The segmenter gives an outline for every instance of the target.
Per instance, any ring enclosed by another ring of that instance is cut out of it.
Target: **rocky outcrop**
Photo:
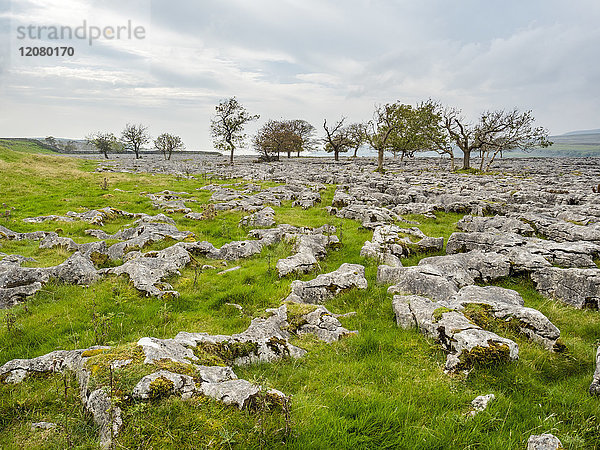
[[[404,328],[416,327],[422,333],[438,342],[448,353],[445,368],[450,371],[468,370],[477,365],[492,365],[518,359],[518,345],[511,340],[501,337],[494,333],[483,329],[468,319],[462,312],[449,308],[446,302],[435,302],[427,298],[416,295],[394,295],[392,304],[398,325]]]
[[[585,308],[600,309],[600,269],[581,269],[573,268],[565,269],[554,267],[549,267],[531,272],[531,278],[536,285],[536,289],[546,297],[553,298],[561,301],[577,308]]]
[[[443,247],[443,238],[434,238],[426,236],[419,228],[404,228],[394,225],[381,225],[374,228],[372,241],[366,241],[361,250],[360,255],[374,259],[384,264],[397,267],[402,266],[400,259],[414,253],[421,252],[434,252],[441,251]]]
[[[494,252],[505,254],[512,252],[524,251],[534,255],[540,255],[550,263],[563,267],[593,268],[597,267],[593,260],[600,256],[600,245],[582,241],[560,243],[534,238],[528,238],[512,233],[499,234],[487,232],[473,232],[471,233],[453,233],[448,240],[446,250],[447,254],[461,253],[473,250],[479,250],[485,252]]]
[[[169,276],[176,274],[191,261],[190,255],[181,244],[177,244],[160,251],[154,251],[143,253],[136,252],[129,254],[130,259],[123,264],[114,268],[104,269],[100,271],[101,273],[118,275],[127,274],[135,288],[143,292],[147,295],[160,297],[169,296],[179,296],[178,292],[173,290],[172,286],[164,281]]]
[[[394,284],[388,288],[388,294],[409,294],[420,295],[431,298],[435,300],[449,300],[453,295],[457,293],[461,285],[457,283],[458,280],[447,277],[445,273],[439,269],[431,265],[423,265],[408,267],[393,267],[382,265],[378,267],[377,282],[384,284]]]
[[[262,209],[242,218],[239,224],[246,227],[250,226],[255,227],[271,227],[275,225],[275,220],[274,218],[275,212],[272,208],[267,206]]]
[[[287,297],[286,301],[304,303],[319,304],[341,293],[354,288],[363,289],[367,289],[367,281],[365,277],[364,267],[357,264],[343,263],[336,271],[319,275],[311,281],[304,281],[296,280],[292,282],[291,289],[291,294]]]

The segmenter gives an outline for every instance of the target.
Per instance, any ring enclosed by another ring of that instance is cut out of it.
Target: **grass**
[[[291,433],[285,433],[285,419],[280,411],[242,411],[200,397],[187,400],[172,398],[123,404],[124,426],[117,442],[121,448],[409,448],[413,449],[524,448],[528,435],[549,432],[558,435],[566,448],[600,448],[599,400],[586,394],[594,369],[594,354],[600,339],[600,315],[595,311],[577,310],[541,297],[528,279],[503,279],[497,284],[520,292],[528,306],[541,310],[560,330],[567,352],[552,354],[517,333],[505,335],[519,343],[520,360],[503,365],[477,368],[465,376],[444,374],[445,352],[416,331],[397,328],[386,286],[376,285],[377,262],[358,256],[363,243],[373,234],[352,221],[328,215],[324,207],[331,204],[335,185],[322,192],[323,204],[305,211],[288,203],[274,209],[277,222],[301,226],[335,225],[343,246],[322,260],[318,272],[330,272],[344,262],[364,264],[369,286],[365,291],[349,291],[325,303],[334,314],[355,311],[356,315],[340,319],[345,327],[360,333],[329,346],[309,336],[294,337],[293,343],[309,351],[303,359],[235,368],[238,376],[291,395]],[[280,243],[251,258],[233,263],[242,269],[217,276],[222,262],[200,259],[198,265],[211,264],[217,269],[198,270],[190,265],[169,281],[181,295],[168,301],[140,295],[124,277],[107,277],[87,288],[51,282],[25,303],[0,313],[0,364],[15,358],[31,358],[58,349],[85,348],[98,343],[116,346],[112,351],[95,355],[88,362],[98,367],[98,377],[110,359],[132,357],[135,363],[120,375],[116,386],[126,392],[147,370],[132,344],[145,335],[168,339],[180,331],[232,334],[246,329],[252,317],[263,315],[266,308],[277,306],[288,295],[292,278],[278,279],[274,269],[276,261],[291,254],[291,245]],[[189,192],[193,211],[201,212],[211,193],[196,189],[207,183],[234,183],[239,180],[184,180],[166,175],[94,173],[92,162],[0,149],[0,189],[11,212],[0,223],[16,231],[57,230],[80,243],[92,239],[83,232],[92,226],[82,222],[26,224],[22,218],[111,206],[134,212],[156,213],[145,193],[166,189]],[[0,385],[0,448],[97,448],[97,430],[78,405],[74,380],[57,375],[31,378],[16,386]],[[194,232],[196,240],[208,240],[218,247],[228,241],[246,238],[247,230],[237,226],[242,212],[219,212],[215,219],[200,222],[184,219],[182,214],[172,214],[179,228]],[[40,250],[37,242],[0,242],[0,251],[35,257],[38,267],[61,263],[69,254],[62,249]],[[409,215],[427,235],[449,237],[462,214],[438,213],[435,220]],[[472,399],[488,392],[497,395],[487,410],[470,419],[465,416]],[[57,422],[57,430],[31,431],[30,422],[43,420]],[[124,218],[107,222],[103,229],[111,234],[130,222]],[[411,266],[427,255],[417,254],[402,261]],[[108,191],[101,188],[104,177],[108,179]],[[230,303],[242,305],[242,314]],[[312,279],[316,272],[300,278]],[[69,388],[64,396],[65,379]]]

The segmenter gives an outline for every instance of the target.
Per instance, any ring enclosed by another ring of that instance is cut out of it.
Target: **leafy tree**
[[[242,145],[246,138],[246,136],[243,131],[245,124],[259,118],[259,115],[250,115],[243,106],[234,97],[221,101],[215,108],[216,112],[214,117],[211,122],[211,133],[215,147],[220,150],[225,151],[230,151],[230,161],[233,165],[233,159],[234,151],[238,146]]]
[[[369,121],[366,127],[365,134],[366,139],[369,144],[378,154],[378,165],[376,171],[383,172],[383,168],[384,152],[390,148],[390,139],[396,131],[398,124],[395,115],[396,115],[397,103],[377,106],[373,115],[373,119]]]
[[[165,160],[170,160],[173,152],[178,151],[185,149],[185,145],[179,136],[174,135],[167,133],[163,133],[157,137],[157,138],[154,142],[155,147],[162,152]]]
[[[137,125],[128,123],[123,131],[122,130],[121,141],[125,149],[129,151],[134,151],[137,160],[140,158],[140,150],[142,146],[150,142],[151,138],[147,131],[147,127],[141,124]]]
[[[314,137],[315,129],[313,125],[306,121],[301,119],[295,119],[293,120],[285,121],[287,127],[289,127],[291,133],[296,136],[291,147],[292,151],[296,151],[299,158],[301,151],[308,151],[312,150],[315,144]],[[291,151],[288,150],[288,159],[291,155]]]
[[[280,153],[285,152],[290,153],[302,147],[302,139],[294,130],[291,121],[283,120],[269,120],[264,126],[259,129],[253,140],[253,144],[255,148],[261,155],[264,160],[268,161],[276,159],[279,160]]]
[[[354,149],[353,157],[355,158],[357,157],[357,153],[362,144],[366,142],[365,130],[366,128],[365,124],[361,123],[353,123],[347,126],[348,136],[351,142],[350,147]]]
[[[44,140],[48,145],[54,148],[59,148],[58,145],[58,143],[55,137],[51,136],[49,136],[44,139]]]
[[[105,158],[108,159],[108,153],[116,150],[118,142],[117,139],[113,133],[96,132],[86,137],[87,142],[95,147],[99,152],[104,154]]]

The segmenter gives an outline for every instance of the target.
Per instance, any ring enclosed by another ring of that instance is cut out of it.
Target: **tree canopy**
[[[246,110],[238,101],[234,96],[230,98],[223,100],[215,107],[215,115],[211,122],[211,133],[214,145],[217,149],[230,152],[230,161],[233,165],[233,157],[235,149],[243,144],[247,136],[244,133],[244,127],[247,123],[258,119],[260,115],[251,115]]]
[[[154,142],[155,147],[163,153],[165,160],[170,160],[173,152],[184,150],[185,146],[183,142],[179,136],[174,135],[167,133],[161,133]]]
[[[140,159],[140,151],[142,146],[150,142],[151,138],[147,131],[147,127],[141,124],[136,125],[128,123],[123,131],[122,130],[121,141],[125,149],[135,153],[136,159]]]

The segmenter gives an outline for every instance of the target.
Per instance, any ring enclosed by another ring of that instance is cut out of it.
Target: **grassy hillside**
[[[201,398],[186,400],[173,398],[130,405],[124,409],[125,424],[117,442],[117,448],[331,448],[490,449],[524,448],[528,435],[549,432],[558,435],[567,449],[600,447],[599,401],[587,395],[600,326],[599,312],[576,310],[541,297],[527,280],[507,279],[499,284],[520,291],[527,305],[539,309],[559,327],[568,352],[552,354],[518,335],[507,335],[520,345],[520,360],[506,365],[477,368],[467,375],[444,374],[445,353],[416,331],[402,330],[396,326],[386,286],[376,285],[376,264],[359,256],[361,246],[373,234],[355,222],[330,216],[323,207],[331,204],[335,185],[322,192],[323,205],[305,211],[287,204],[275,209],[277,222],[311,227],[331,223],[341,229],[342,249],[330,253],[321,264],[321,272],[334,271],[343,261],[365,265],[369,289],[347,292],[325,304],[334,314],[356,311],[356,315],[340,319],[345,327],[360,333],[328,346],[309,337],[294,338],[294,344],[309,351],[305,358],[235,369],[238,376],[277,389],[292,396],[290,419],[277,412],[245,412]],[[141,296],[125,278],[108,277],[88,288],[52,283],[26,303],[0,313],[0,364],[14,358],[30,358],[58,349],[84,348],[96,344],[124,346],[144,336],[168,338],[181,331],[229,334],[244,330],[252,318],[277,305],[289,293],[290,279],[279,279],[272,269],[277,259],[290,255],[290,246],[280,243],[257,256],[237,262],[242,269],[218,277],[213,270],[196,274],[191,266],[169,281],[182,296],[168,300]],[[12,150],[0,146],[0,190],[7,212],[0,219],[0,224],[16,231],[50,230],[83,243],[91,238],[83,232],[92,226],[82,222],[30,224],[22,222],[22,218],[111,206],[132,212],[156,213],[144,193],[166,189],[189,192],[194,211],[201,211],[211,192],[195,190],[208,183],[231,183],[236,180],[190,180],[164,175],[101,174],[92,172],[93,163],[62,157],[33,154],[11,145]],[[74,379],[58,376],[30,378],[19,386],[0,385],[0,448],[97,448],[97,435],[93,422],[80,411]],[[197,240],[208,240],[217,246],[246,236],[248,230],[237,226],[242,212],[220,212],[215,219],[202,222],[186,220],[181,213],[172,215],[180,229],[193,231]],[[36,241],[0,242],[0,251],[34,257],[40,267],[56,264],[68,257],[64,250],[40,250]],[[439,213],[436,220],[412,216],[427,235],[449,237],[461,215]],[[471,419],[465,416],[473,397],[494,392],[497,400],[484,412]],[[44,420],[60,424],[55,431],[31,431],[30,423]],[[127,224],[126,219],[109,221],[103,229],[111,234]],[[423,255],[417,255],[405,263],[416,264]],[[242,305],[243,315],[228,303]],[[109,190],[101,189],[106,177]]]

